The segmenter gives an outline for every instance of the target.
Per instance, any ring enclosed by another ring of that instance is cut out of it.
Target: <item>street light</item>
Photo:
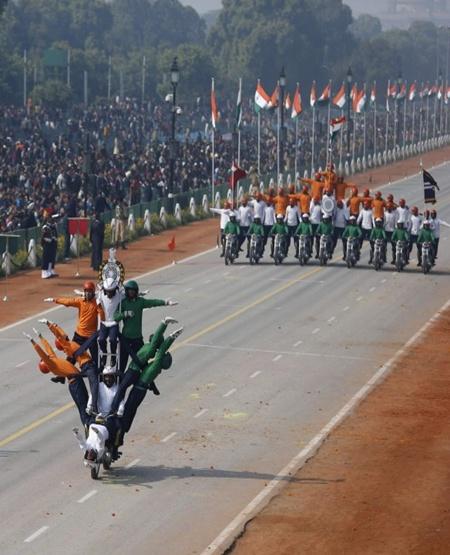
[[[351,67],[349,67],[347,73],[346,77],[347,87],[347,142],[347,161],[350,165],[350,146],[351,124],[351,91],[352,87],[353,75]]]
[[[173,204],[174,172],[175,162],[177,155],[177,145],[175,137],[176,119],[177,108],[176,103],[176,93],[179,80],[179,70],[177,57],[174,57],[170,70],[172,89],[172,108],[171,131],[171,138],[169,148],[170,172],[169,177],[168,200],[167,210],[172,215],[174,207]]]
[[[281,70],[279,78],[280,90],[279,108],[280,120],[280,131],[279,150],[279,154],[280,174],[284,173],[283,172],[284,140],[285,127],[284,126],[284,104],[286,81],[286,77],[285,70],[284,65]]]

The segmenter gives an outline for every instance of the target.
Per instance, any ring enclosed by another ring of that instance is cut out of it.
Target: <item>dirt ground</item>
[[[251,523],[231,551],[234,555],[358,554],[414,554],[433,555],[450,553],[450,368],[449,349],[450,315],[449,309],[429,331],[426,337],[401,360],[389,376],[329,438],[314,457],[308,461],[295,478]]]
[[[294,481],[255,518],[233,548],[233,555],[360,554],[450,554],[450,367],[449,348],[450,310],[430,331],[427,338],[404,358],[390,375],[330,437],[315,456],[301,470]],[[216,218],[141,239],[118,253],[118,259],[124,263],[128,278],[162,266],[215,246],[219,222]],[[96,273],[89,268],[89,258],[83,258],[79,265],[81,276],[76,278],[77,265],[75,261],[58,265],[59,278],[41,281],[39,269],[20,273],[8,279],[8,302],[0,302],[0,328],[50,307],[42,301],[44,297],[70,294],[87,279],[96,279]],[[373,187],[416,173],[421,159],[417,157],[354,176],[351,181],[362,187]],[[450,147],[422,155],[423,166],[427,168],[450,159]],[[174,235],[177,247],[173,253],[168,250],[168,243]],[[1,298],[5,293],[5,279],[0,279]]]

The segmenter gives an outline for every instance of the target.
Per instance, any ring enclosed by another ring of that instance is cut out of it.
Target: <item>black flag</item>
[[[430,173],[423,169],[424,194],[424,202],[429,203],[436,204],[435,192],[435,188],[440,191],[438,184]]]

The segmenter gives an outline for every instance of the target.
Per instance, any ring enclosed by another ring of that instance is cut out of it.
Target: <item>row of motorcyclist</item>
[[[408,258],[414,244],[417,244],[418,256],[418,265],[421,265],[421,245],[425,242],[432,242],[434,255],[437,255],[437,243],[429,220],[425,220],[418,234],[409,234],[403,221],[397,222],[396,227],[393,231],[385,231],[382,218],[376,218],[374,227],[369,230],[358,225],[363,220],[352,215],[344,229],[333,226],[331,216],[325,214],[319,224],[312,223],[309,214],[303,214],[301,221],[298,225],[293,226],[286,223],[286,219],[282,214],[278,214],[275,223],[267,233],[266,227],[261,224],[260,219],[256,217],[245,235],[236,220],[236,215],[232,212],[224,230],[224,235],[231,234],[240,237],[239,247],[247,237],[247,258],[249,254],[250,236],[255,235],[262,237],[264,247],[268,238],[272,237],[270,257],[273,257],[275,235],[279,235],[286,239],[283,242],[284,256],[287,256],[289,247],[293,240],[295,247],[295,257],[299,257],[299,238],[302,234],[307,240],[308,257],[312,255],[313,242],[315,239],[315,257],[319,259],[319,245],[321,236],[326,236],[329,258],[332,258],[334,251],[339,239],[342,239],[344,260],[346,256],[347,239],[351,237],[358,239],[359,250],[366,239],[370,242],[370,255],[369,264],[373,261],[374,244],[377,239],[381,239],[384,245],[383,252],[384,260],[386,257],[386,246],[389,241],[392,245],[392,263],[395,264],[395,246],[397,241],[405,241],[408,246]]]

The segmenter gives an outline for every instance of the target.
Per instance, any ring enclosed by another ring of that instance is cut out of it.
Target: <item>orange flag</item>
[[[175,236],[173,236],[168,244],[168,248],[170,251],[174,251],[176,247]]]

